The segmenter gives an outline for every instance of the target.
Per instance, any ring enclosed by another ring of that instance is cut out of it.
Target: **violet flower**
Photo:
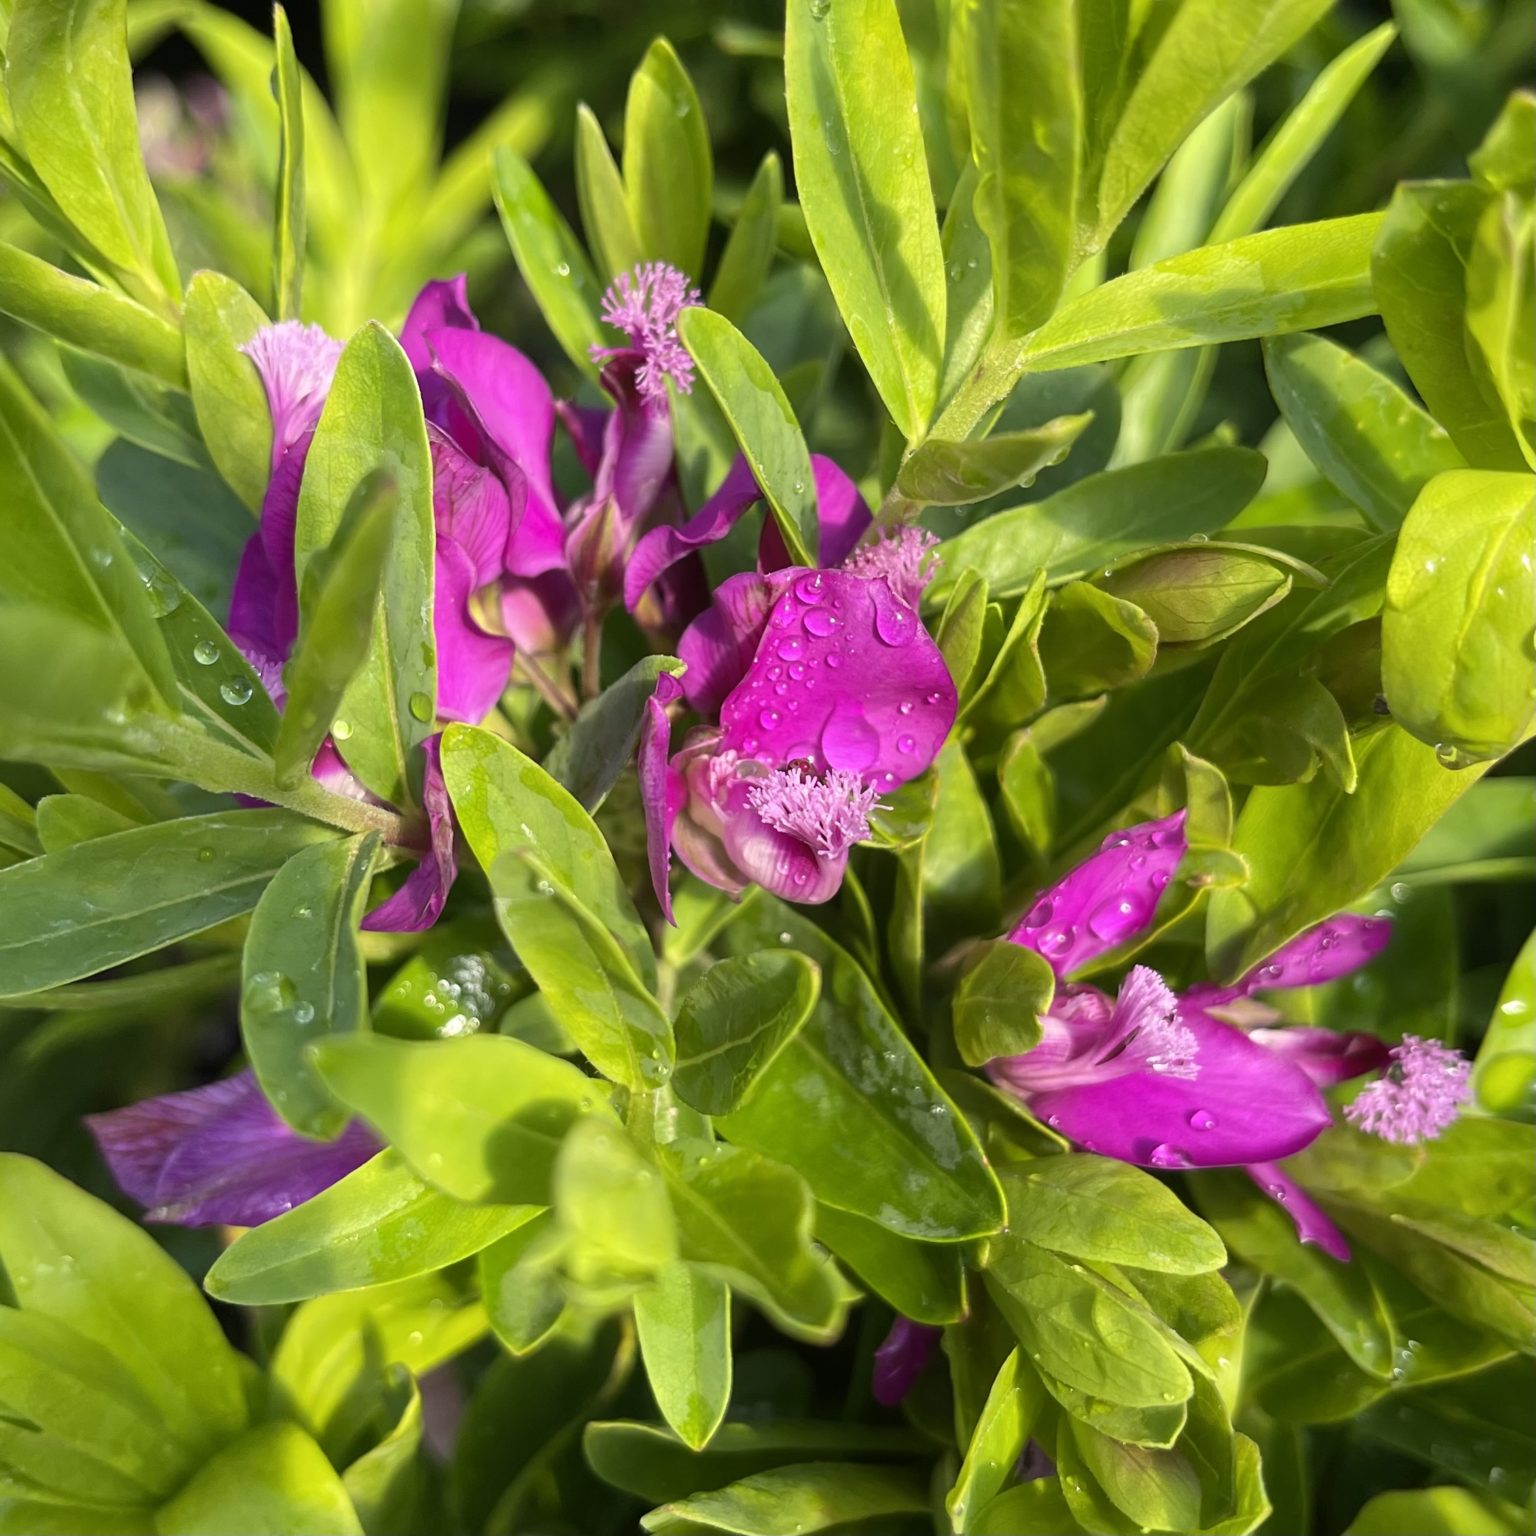
[[[898,1315],[881,1345],[875,1350],[872,1374],[872,1393],[876,1402],[884,1406],[895,1406],[908,1394],[935,1354],[942,1338],[942,1330]]]
[[[1131,967],[1113,999],[1096,987],[1068,981],[1069,974],[1151,926],[1159,898],[1186,851],[1183,813],[1117,832],[1036,901],[1008,938],[1044,956],[1062,984],[1034,1049],[987,1064],[992,1081],[1023,1099],[1033,1113],[1089,1151],[1159,1169],[1241,1166],[1292,1214],[1301,1237],[1344,1261],[1349,1247],[1325,1215],[1276,1164],[1307,1146],[1333,1121],[1320,1089],[1371,1071],[1384,1071],[1345,1111],[1346,1119],[1392,1139],[1417,1141],[1436,1136],[1453,1120],[1465,1095],[1466,1062],[1442,1046],[1410,1037],[1391,1049],[1372,1035],[1314,1029],[1242,1028],[1220,1015],[1253,1016],[1255,991],[1330,983],[1372,961],[1391,937],[1389,921],[1343,914],[1309,929],[1227,988],[1202,983],[1177,996],[1148,966]],[[1267,1024],[1279,1016],[1259,1009]]]
[[[381,1143],[361,1121],[351,1121],[336,1139],[326,1143],[301,1136],[281,1120],[264,1095],[251,1070],[205,1086],[152,1098],[114,1111],[85,1117],[119,1187],[146,1208],[146,1220],[192,1227],[214,1225],[251,1226],[265,1222],[321,1192],[381,1150]]]
[[[924,772],[933,763],[955,719],[957,695],[940,652],[920,622],[915,604],[922,586],[905,578],[926,566],[929,536],[909,529],[874,546],[853,565],[836,570],[791,569],[732,577],[716,592],[713,606],[687,629],[678,647],[685,677],[660,677],[642,730],[639,764],[653,882],[669,919],[668,869],[671,849],[700,878],[736,897],[753,882],[790,901],[811,904],[830,900],[841,884],[851,846],[867,837],[877,797]],[[667,707],[681,697],[703,720],[672,755]]]

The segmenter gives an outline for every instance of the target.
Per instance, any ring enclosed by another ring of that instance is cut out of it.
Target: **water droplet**
[[[299,1002],[292,1010],[295,1023],[301,1026],[307,1025],[313,1021],[315,1016],[315,1008],[310,1002]]]
[[[1149,1162],[1154,1166],[1162,1168],[1181,1168],[1188,1165],[1188,1159],[1181,1150],[1167,1143],[1155,1146],[1149,1157]]]
[[[422,723],[431,722],[435,712],[432,699],[425,692],[413,692],[410,697],[408,704],[409,710],[413,718]]]
[[[196,857],[199,862],[206,863],[212,862],[216,856],[214,850],[209,847],[204,847],[197,850]]]
[[[110,568],[113,562],[113,555],[105,549],[98,548],[91,550],[91,559],[93,564],[104,570]]]
[[[305,903],[294,908],[291,915],[296,919],[307,919],[313,916],[313,907]]]
[[[804,642],[797,636],[787,636],[778,642],[775,648],[777,655],[784,660],[791,661],[798,659],[804,653]]]
[[[916,617],[911,608],[899,600],[882,581],[871,584],[870,593],[875,609],[874,627],[877,637],[885,644],[892,647],[906,646],[913,638],[917,628]]]
[[[1076,939],[1076,931],[1074,927],[1068,926],[1045,935],[1038,943],[1041,953],[1053,956],[1060,956],[1070,950]]]
[[[1047,1117],[1046,1124],[1053,1129],[1059,1129],[1061,1124],[1061,1119],[1059,1115],[1053,1114]]]
[[[935,1103],[930,1106],[929,1111],[930,1115],[936,1118],[943,1118],[947,1113],[947,1107],[941,1103]]]
[[[1435,753],[1438,761],[1445,767],[1452,770],[1463,770],[1482,759],[1451,743],[1443,743],[1436,744]]]
[[[562,278],[570,277],[571,272],[571,268],[569,264],[563,260],[555,264],[553,271],[556,275]]]
[[[782,931],[778,936],[779,943],[786,946],[792,942],[792,934],[786,931]]]
[[[243,677],[236,677],[221,683],[219,691],[221,696],[226,703],[232,706],[239,706],[249,701],[253,692],[252,686],[248,680]]]
[[[823,639],[833,634],[841,626],[841,621],[836,614],[825,609],[817,608],[806,614],[804,623],[806,632]]]
[[[830,768],[858,772],[868,769],[878,758],[880,745],[879,734],[866,718],[858,705],[845,700],[839,702],[823,729],[820,742],[822,754]]]
[[[1139,926],[1139,916],[1136,906],[1126,897],[1120,896],[1103,903],[1090,914],[1088,924],[1093,934],[1100,939],[1113,942],[1124,937]]]
[[[344,719],[338,718],[332,722],[331,733],[334,739],[338,741],[346,741],[353,735],[353,728],[351,723]]]
[[[813,20],[818,21],[824,20],[831,10],[831,0],[809,0],[809,11]]]
[[[778,724],[782,718],[780,711],[771,707],[761,710],[758,717],[760,725],[766,730],[770,730]]]
[[[182,595],[180,586],[168,572],[157,570],[143,581],[153,617],[164,618],[180,607]]]
[[[1024,919],[1024,927],[1031,929],[1042,927],[1049,922],[1054,914],[1054,905],[1048,898],[1042,898],[1029,910]]]
[[[807,671],[807,666],[803,663],[794,663],[788,669],[789,678],[795,681],[801,681],[806,677]]]
[[[1196,544],[1202,544],[1209,541],[1209,535],[1202,533],[1196,533],[1190,536],[1190,542]]]
[[[219,647],[211,641],[205,639],[196,643],[193,650],[194,659],[199,665],[210,666],[218,661],[221,653]]]
[[[844,659],[842,655],[833,651],[824,658],[824,663],[827,668],[831,670],[840,670],[844,664]]]
[[[801,602],[808,605],[820,604],[825,598],[825,588],[822,575],[817,573],[800,577],[794,584],[794,593]]]
[[[1191,1110],[1187,1117],[1187,1122],[1192,1129],[1201,1132],[1207,1132],[1214,1129],[1217,1124],[1216,1118],[1208,1110],[1200,1109]]]

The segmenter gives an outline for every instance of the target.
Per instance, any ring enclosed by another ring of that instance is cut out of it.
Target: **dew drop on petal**
[[[820,746],[829,767],[859,773],[875,762],[879,754],[880,740],[876,729],[865,717],[861,708],[855,703],[841,701],[833,711],[822,732]]]
[[[1205,1109],[1194,1109],[1187,1115],[1187,1122],[1192,1129],[1197,1131],[1206,1132],[1214,1129],[1217,1124],[1215,1116]]]
[[[792,661],[798,659],[804,652],[804,642],[797,636],[787,636],[779,641],[775,647],[776,653],[780,658],[786,661]]]

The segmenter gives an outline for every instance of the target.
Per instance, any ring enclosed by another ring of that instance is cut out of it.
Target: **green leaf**
[[[347,1119],[305,1053],[310,1042],[325,1035],[358,1032],[367,1025],[367,980],[357,934],[378,847],[378,835],[370,833],[304,849],[282,866],[255,905],[243,952],[240,1024],[245,1053],[271,1103],[283,1119],[301,1134],[328,1139],[340,1133]]]
[[[896,489],[909,500],[922,505],[966,505],[1020,487],[1029,487],[1041,470],[1062,462],[1077,438],[1093,419],[1091,413],[1058,417],[1039,428],[997,434],[974,441],[950,442],[930,437],[905,461],[897,477]]]
[[[1190,545],[1120,567],[1097,583],[1109,594],[1130,600],[1155,627],[1157,638],[1164,645],[1204,646],[1222,640],[1284,599],[1291,589],[1293,577],[1286,569],[1269,560],[1235,550]]]
[[[1453,765],[1502,755],[1526,734],[1536,700],[1530,647],[1536,608],[1528,566],[1536,533],[1536,500],[1528,475],[1456,469],[1429,481],[1412,506],[1399,537],[1388,579],[1382,623],[1382,682],[1394,719]]]
[[[599,1085],[572,1064],[508,1036],[480,1034],[433,1042],[405,1042],[361,1033],[318,1042],[310,1048],[315,1065],[335,1096],[374,1125],[418,1175],[457,1200],[515,1205],[548,1204],[551,1171],[566,1132],[580,1116],[609,1114]]]
[[[1066,304],[1030,337],[1023,354],[1025,368],[1034,372],[1177,348],[1199,346],[1326,327],[1374,313],[1377,302],[1372,289],[1370,251],[1382,224],[1382,215],[1371,213],[1266,231],[1176,256],[1117,278]]]
[[[576,187],[583,229],[598,265],[599,277],[610,281],[620,273],[632,271],[644,262],[644,252],[630,214],[625,188],[602,128],[592,111],[583,102],[577,109],[575,155]]]
[[[761,1308],[784,1330],[806,1340],[826,1342],[839,1332],[848,1299],[834,1266],[811,1246],[813,1205],[807,1185],[796,1173],[745,1148],[682,1141],[659,1150],[675,1217],[679,1255],[693,1265],[724,1280]]]
[[[682,1440],[695,1452],[707,1445],[723,1419],[730,1397],[732,1373],[729,1291],[723,1282],[681,1262],[666,1266],[634,1302],[637,1338],[651,1389],[664,1418]]]
[[[668,1503],[642,1517],[641,1527],[652,1536],[692,1536],[717,1531],[742,1536],[804,1536],[808,1533],[851,1527],[890,1529],[898,1518],[927,1512],[927,1484],[918,1472],[904,1468],[871,1468],[854,1464],[811,1461],[754,1474],[730,1485]]]
[[[921,437],[934,410],[945,331],[944,266],[918,116],[913,73],[894,0],[844,0],[830,7],[816,0],[792,0],[787,9],[785,43],[786,90],[797,190],[813,245],[855,347],[892,419],[908,442]]]
[[[713,164],[707,124],[693,84],[671,44],[664,38],[654,40],[630,80],[625,116],[623,177],[629,212],[645,259],[665,261],[694,279],[701,275],[710,222],[713,187]]]
[[[1346,1530],[1345,1536],[1395,1536],[1410,1529],[1417,1536],[1522,1536],[1526,1521],[1522,1511],[1502,1501],[1461,1487],[1443,1486],[1379,1493],[1367,1501]]]
[[[997,335],[1012,338],[1028,334],[1051,314],[1074,265],[1080,147],[1083,107],[1077,52],[1077,17],[1071,0],[1049,0],[1026,10],[1016,6],[978,6],[969,11],[964,31],[973,158],[979,174],[974,196],[975,218],[990,240]]]
[[[392,1370],[402,1403],[398,1417],[386,1436],[343,1469],[342,1481],[366,1532],[392,1532],[412,1529],[420,1517],[419,1505],[423,1481],[420,1457],[423,1433],[423,1411],[421,1393],[413,1377],[401,1366]]]
[[[538,1207],[459,1203],[420,1180],[393,1150],[386,1150],[293,1210],[242,1234],[221,1254],[205,1278],[205,1287],[215,1299],[239,1305],[256,1306],[302,1301],[333,1292],[380,1285],[434,1272],[479,1252],[530,1223]]]
[[[1508,1114],[1519,1110],[1530,1101],[1532,1084],[1536,1081],[1536,932],[1526,940],[1507,976],[1487,1030],[1478,1049],[1471,1080],[1476,1103],[1487,1112]]]
[[[19,147],[65,217],[123,276],[139,297],[174,301],[180,298],[179,280],[166,229],[140,151],[130,66],[125,39],[125,0],[22,0],[14,7],[6,43],[8,92]]]
[[[543,767],[588,811],[595,813],[634,757],[647,704],[660,674],[682,675],[684,664],[672,657],[652,656],[642,659],[595,698],[584,704],[569,728],[544,759]]]
[[[300,782],[306,775],[339,710],[348,687],[364,663],[372,646],[377,597],[385,578],[398,525],[399,492],[391,474],[383,469],[369,472],[356,484],[330,542],[314,552],[307,566],[300,595],[300,631],[284,673],[287,694],[274,753],[278,783],[288,788]]]
[[[99,503],[92,482],[9,365],[0,362],[0,477],[8,488],[0,506],[0,534],[7,556],[0,564],[0,597],[13,602],[51,606],[114,638],[135,656],[160,697],[176,708],[179,697],[165,645],[157,629],[150,600],[111,519]]]
[[[743,323],[755,302],[771,266],[776,245],[776,226],[783,199],[783,175],[778,155],[770,150],[765,156],[738,210],[706,297],[709,309],[738,324]]]
[[[1060,1479],[1042,1478],[1006,1489],[976,1514],[967,1536],[1013,1536],[1022,1531],[1069,1531],[1076,1523],[1062,1493]]]
[[[1017,1334],[1021,1345],[1049,1377],[1072,1389],[1125,1407],[1155,1408],[1185,1402],[1193,1390],[1191,1377],[1153,1320],[1120,1292],[1080,1266],[1071,1266],[1030,1241],[1013,1236],[994,1245],[987,1267],[988,1289]]]
[[[679,1256],[679,1234],[665,1183],[634,1138],[613,1121],[592,1117],[572,1123],[556,1159],[550,1190],[558,1227],[567,1239],[565,1262],[568,1272],[580,1283],[596,1287],[651,1279]]]
[[[1159,637],[1157,626],[1137,604],[1085,582],[1071,582],[1053,592],[1040,629],[1038,650],[1053,702],[1078,699],[1129,685],[1147,674],[1156,656]]]
[[[362,1536],[363,1528],[343,1484],[317,1443],[296,1424],[281,1421],[259,1426],[214,1456],[155,1516],[158,1536],[223,1536],[234,1528],[253,1536],[282,1536],[301,1530],[308,1536]]]
[[[1342,347],[1320,336],[1295,335],[1265,340],[1264,354],[1269,383],[1283,417],[1314,464],[1363,513],[1374,528],[1388,533],[1399,527],[1414,501],[1432,478],[1463,463],[1445,431],[1392,381]]]
[[[1232,848],[1250,865],[1250,881],[1240,889],[1223,889],[1212,893],[1207,936],[1207,955],[1213,977],[1234,978],[1310,926],[1347,907],[1386,878],[1436,820],[1477,780],[1479,767],[1452,772],[1440,764],[1433,749],[1389,725],[1355,744],[1359,787],[1350,795],[1331,778],[1252,791],[1239,816]]]
[[[647,989],[656,976],[653,949],[600,832],[580,805],[536,764],[498,737],[455,725],[443,733],[443,772],[462,830],[482,868],[491,874],[499,921],[557,1017],[600,1071],[637,1089],[670,1075],[673,1051],[670,1024]]]
[[[746,954],[777,946],[794,946],[822,969],[822,995],[811,1017],[761,1080],[752,1100],[721,1122],[720,1129],[732,1141],[784,1161],[801,1173],[822,1203],[862,1215],[898,1233],[922,1239],[957,1240],[995,1230],[1002,1220],[1001,1194],[969,1126],[948,1101],[856,962],[791,908],[754,891],[720,936],[727,953]]]
[[[959,1321],[965,1310],[965,1283],[961,1248],[956,1244],[920,1242],[901,1236],[867,1218],[819,1204],[816,1216],[816,1235],[861,1281],[898,1311],[915,1322],[938,1325]]]
[[[1527,465],[1501,402],[1472,366],[1467,329],[1467,265],[1488,196],[1484,190],[1463,181],[1402,184],[1396,191],[1380,229],[1370,265],[1381,315],[1394,349],[1434,418],[1445,428],[1468,463],[1480,468],[1526,471]]]
[[[702,308],[689,308],[679,316],[678,329],[763,492],[794,564],[816,566],[819,530],[816,494],[808,450],[792,409],[772,369],[749,341],[724,317]]]
[[[940,619],[934,634],[962,704],[969,701],[971,685],[980,655],[989,595],[987,580],[972,566],[959,570],[945,601]]]
[[[672,1087],[684,1102],[708,1115],[725,1115],[748,1099],[756,1082],[790,1042],[814,1009],[820,992],[820,973],[814,962],[788,949],[772,949],[717,962],[686,991],[679,1004],[675,1025],[678,1059]]]
[[[974,201],[977,177],[975,164],[967,164],[950,196],[941,230],[941,244],[946,276],[946,331],[939,399],[941,407],[949,401],[976,363],[991,332],[994,311],[990,245],[978,221]]]
[[[279,116],[279,156],[274,200],[273,271],[272,289],[278,320],[299,318],[305,258],[306,218],[302,83],[287,14],[280,4],[273,7],[275,61],[273,84]]]
[[[998,513],[968,528],[940,546],[944,565],[927,594],[927,603],[938,603],[952,590],[959,574],[969,565],[988,578],[993,599],[1021,593],[1043,567],[1052,583],[1081,577],[1149,544],[1213,533],[1224,527],[1257,494],[1267,468],[1262,456],[1242,447],[1214,446],[1173,454],[1145,463],[1091,475],[1044,499]]]
[[[968,1065],[978,1067],[997,1057],[1021,1054],[1040,1042],[1039,1016],[1048,1010],[1054,994],[1055,978],[1048,962],[1035,952],[1003,939],[981,941],[961,976],[953,998],[953,1031],[961,1057]]]
[[[544,1346],[567,1308],[564,1278],[557,1270],[564,1239],[555,1226],[555,1213],[546,1209],[481,1251],[478,1263],[479,1289],[493,1329],[500,1341],[515,1355],[524,1355]]]
[[[176,327],[132,298],[63,271],[27,251],[0,242],[0,312],[64,343],[175,388],[186,387],[187,369],[182,354],[182,338]]]
[[[1039,1379],[1015,1348],[997,1372],[965,1451],[963,1462],[944,1503],[953,1531],[959,1536],[977,1529],[976,1517],[1013,1481],[1015,1470],[1045,1405],[1045,1396]]]
[[[1214,244],[1259,230],[1327,138],[1397,35],[1396,27],[1387,21],[1349,45],[1317,73],[1301,100],[1281,120],[1226,203],[1210,234]]]
[[[1454,804],[1428,832],[1395,873],[1410,884],[1428,884],[1504,878],[1525,872],[1530,863],[1523,827],[1536,813],[1536,779],[1502,777],[1480,781],[1471,792]]]
[[[1127,1264],[1179,1275],[1201,1274],[1221,1268],[1227,1261],[1225,1249],[1214,1231],[1196,1216],[1164,1185],[1137,1168],[1105,1158],[1077,1155],[1036,1159],[1007,1169],[1002,1176],[1011,1219],[1038,1245],[1071,1257],[1113,1264]]]
[[[1328,8],[1325,0],[1186,0],[1162,16],[1143,19],[1126,67],[1123,104],[1113,115],[1103,114],[1112,125],[1103,135],[1102,167],[1097,178],[1096,220],[1091,205],[1084,207],[1085,247],[1101,248],[1175,148],[1220,103],[1287,51]]]
[[[222,477],[252,512],[260,512],[271,468],[273,429],[265,390],[253,363],[238,350],[269,322],[258,304],[235,281],[216,272],[197,272],[188,287],[184,314],[186,365],[197,422],[209,454]]]
[[[349,768],[379,797],[401,808],[413,804],[420,763],[413,750],[433,731],[436,708],[436,654],[432,636],[434,541],[431,463],[416,378],[398,341],[372,321],[354,335],[343,352],[306,460],[297,516],[295,558],[301,586],[313,557],[336,537],[345,512],[365,477],[382,467],[398,487],[400,502],[365,661],[343,694],[342,715],[332,731]]]
[[[527,163],[508,145],[495,150],[493,192],[498,211],[520,273],[554,336],[572,362],[591,379],[597,375],[590,348],[608,343],[598,319],[601,288],[583,249]]]
[[[334,831],[280,810],[235,810],[139,827],[0,870],[0,995],[31,992],[88,976],[210,928],[250,910],[273,875],[296,852],[334,836]]]
[[[1528,273],[1536,256],[1536,216],[1531,187],[1522,193],[1506,192],[1491,200],[1480,217],[1466,273],[1466,326],[1474,368],[1487,376],[1495,399],[1500,403],[1527,463],[1536,465],[1536,365],[1529,356],[1526,334],[1536,328],[1536,291]]]
[[[1528,90],[1515,90],[1507,99],[1502,109],[1487,131],[1479,147],[1468,156],[1469,169],[1476,180],[1496,190],[1531,190],[1536,183],[1536,157],[1533,153],[1529,129],[1536,125],[1536,97]]]
[[[0,1257],[13,1299],[25,1315],[49,1320],[107,1362],[150,1409],[170,1452],[192,1467],[244,1430],[249,1418],[238,1357],[187,1273],[141,1228],[38,1162],[8,1152],[0,1155]]]

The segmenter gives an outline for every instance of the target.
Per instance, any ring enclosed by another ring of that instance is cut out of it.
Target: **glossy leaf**
[[[675,1024],[678,1058],[672,1087],[684,1102],[708,1115],[725,1115],[748,1099],[758,1078],[767,1071],[808,1018],[819,997],[820,977],[815,963],[786,948],[718,961],[682,996]]]
[[[556,1157],[551,1190],[557,1225],[566,1238],[565,1268],[582,1284],[603,1288],[652,1279],[679,1256],[679,1234],[666,1186],[634,1137],[610,1120],[591,1117],[573,1123]]]
[[[1471,1081],[1478,1104],[1488,1112],[1509,1114],[1530,1102],[1532,1085],[1536,1082],[1536,934],[1527,939],[1508,974],[1475,1061]]]
[[[565,1283],[558,1267],[563,1248],[554,1213],[546,1208],[481,1251],[478,1264],[479,1287],[494,1333],[515,1356],[534,1352],[550,1338],[566,1309]]]
[[[274,874],[292,855],[334,836],[331,830],[281,810],[243,810],[182,819],[128,830],[0,870],[0,994],[32,992],[91,975],[250,911]],[[153,881],[143,874],[152,865]]]
[[[1536,699],[1530,648],[1536,609],[1529,568],[1536,537],[1536,500],[1528,476],[1458,469],[1437,477],[1424,487],[1402,527],[1388,579],[1382,625],[1382,679],[1394,719],[1414,735],[1431,744],[1453,765],[1500,755],[1514,745],[1528,729]]]
[[[721,1130],[734,1142],[783,1161],[800,1172],[820,1200],[912,1237],[950,1241],[994,1230],[1003,1217],[1000,1192],[969,1127],[948,1102],[856,963],[797,913],[760,893],[750,894],[721,937],[730,953],[745,954],[776,945],[792,945],[821,967],[823,993],[810,1019],[762,1079],[751,1101],[723,1120]]]
[[[930,437],[906,460],[897,478],[897,489],[907,499],[922,505],[965,505],[1032,484],[1039,471],[1061,462],[1092,419],[1091,413],[1059,417],[1039,428],[1016,432],[1002,432],[976,441],[950,442]]]
[[[405,1042],[365,1034],[319,1042],[311,1048],[312,1058],[334,1096],[375,1125],[417,1175],[458,1200],[513,1205],[548,1204],[550,1173],[565,1133],[578,1117],[603,1115],[607,1108],[596,1084],[573,1065],[507,1036],[475,1035],[449,1041]]]
[[[829,7],[816,0],[792,0],[786,14],[785,75],[796,185],[813,244],[850,336],[893,421],[909,442],[921,436],[934,409],[945,331],[944,267],[918,118],[912,69],[894,0],[847,0]]]
[[[959,1245],[921,1242],[901,1236],[867,1218],[819,1204],[815,1224],[816,1235],[865,1285],[912,1321],[936,1326],[958,1321],[964,1313],[966,1284]]]
[[[578,108],[576,124],[575,163],[576,187],[583,229],[597,263],[599,276],[605,282],[644,263],[644,251],[633,223],[624,184],[599,121],[584,102]]]
[[[1160,631],[1152,620],[1135,602],[1085,582],[1071,582],[1053,592],[1040,628],[1038,650],[1053,701],[1084,698],[1129,685],[1147,674],[1156,655]]]
[[[1097,584],[1112,595],[1129,600],[1155,626],[1157,639],[1163,644],[1203,645],[1222,640],[1282,600],[1290,592],[1293,578],[1285,568],[1258,555],[1235,550],[1186,547],[1117,568]]]
[[[1034,951],[1001,939],[985,941],[968,963],[956,987],[953,1003],[953,1022],[956,1044],[965,1063],[978,1067],[995,1058],[1021,1054],[1040,1042],[1039,1016],[1047,1011],[1054,995],[1055,977],[1049,963]]]
[[[630,215],[646,260],[664,260],[695,279],[701,273],[711,214],[713,167],[709,136],[700,102],[687,72],[670,43],[660,37],[651,44],[631,79],[625,113],[623,177]]]
[[[816,566],[819,531],[815,487],[808,451],[794,413],[774,372],[756,349],[727,319],[704,308],[685,309],[678,321],[678,331],[727,422],[761,489],[794,564]]]
[[[875,1469],[853,1464],[814,1462],[756,1473],[724,1487],[668,1503],[642,1517],[641,1527],[652,1536],[695,1536],[701,1532],[749,1533],[753,1536],[797,1536],[852,1525],[892,1521],[927,1511],[926,1485],[915,1472],[898,1468]]]
[[[783,174],[778,155],[771,150],[765,156],[744,197],[721,255],[707,297],[708,307],[739,326],[751,310],[771,267],[776,241],[776,225],[783,198]]]
[[[272,291],[278,320],[299,317],[305,258],[306,219],[303,110],[299,69],[288,18],[281,5],[276,5],[273,19],[276,62],[273,77],[280,126],[277,186],[274,202],[273,271]]]
[[[436,653],[431,637],[434,534],[431,467],[419,392],[409,362],[395,339],[372,321],[352,338],[342,355],[306,460],[297,518],[295,556],[301,586],[315,554],[335,538],[347,508],[365,477],[382,467],[396,483],[399,505],[365,660],[342,695],[342,728],[333,727],[333,735],[349,768],[379,797],[396,806],[412,805],[421,763],[414,750],[431,733],[436,712]]]
[[[966,1450],[963,1462],[944,1504],[954,1532],[959,1536],[976,1529],[976,1517],[1011,1483],[1017,1466],[1044,1407],[1044,1393],[1038,1377],[1015,1349],[1004,1361],[991,1386]]]
[[[637,1295],[634,1302],[637,1338],[651,1388],[664,1417],[685,1444],[698,1451],[709,1442],[726,1411],[731,1390],[730,1295],[724,1283],[683,1262],[664,1268],[650,1286]]]
[[[367,1023],[367,981],[357,935],[379,842],[373,833],[303,849],[281,867],[256,904],[244,948],[240,1015],[242,1043],[265,1093],[284,1120],[302,1134],[324,1138],[338,1135],[347,1119],[304,1052],[311,1041],[327,1035],[359,1032]]]

